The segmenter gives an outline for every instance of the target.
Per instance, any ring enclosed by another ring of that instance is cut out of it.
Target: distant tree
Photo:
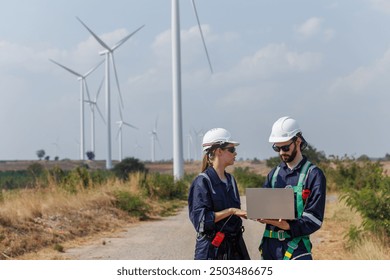
[[[33,177],[36,178],[42,175],[44,171],[44,166],[39,163],[33,163],[27,167],[27,171],[30,172]]]
[[[95,153],[92,151],[87,151],[86,153],[88,160],[94,160],[95,158]]]
[[[57,161],[59,160],[59,157],[57,156],[55,156],[54,160]]]
[[[266,166],[270,168],[272,168],[278,165],[281,161],[280,157],[278,156],[276,157],[272,157],[266,160]]]
[[[384,159],[387,161],[390,161],[390,154],[388,153],[387,152]]]
[[[40,161],[45,155],[45,151],[42,149],[36,151],[36,154],[38,157]]]
[[[317,151],[317,149],[313,146],[309,144],[308,144],[307,148],[302,152],[310,161],[316,164],[320,163],[321,162],[327,161],[327,159],[325,153],[322,151]]]
[[[366,155],[364,154],[362,155],[356,160],[361,161],[368,161],[371,159]]]
[[[47,161],[51,160],[50,159],[50,156],[48,154],[47,157],[46,155],[44,159]]]
[[[116,176],[121,179],[125,181],[129,180],[129,174],[135,172],[145,172],[148,170],[147,169],[143,163],[139,161],[140,160],[132,157],[130,158],[126,158],[114,166],[113,171]]]

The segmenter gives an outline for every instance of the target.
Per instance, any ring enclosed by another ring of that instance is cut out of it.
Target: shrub
[[[148,176],[145,183],[143,187],[144,187],[146,194],[152,197],[157,197],[161,199],[175,199],[173,198],[183,199],[187,194],[188,184],[183,180],[175,181],[173,176],[168,174],[153,173]]]
[[[148,204],[142,200],[141,196],[133,194],[127,191],[115,191],[114,194],[116,200],[115,203],[116,207],[127,212],[131,215],[134,216],[139,217],[143,219],[147,218],[147,212],[149,208]]]
[[[367,161],[359,164],[354,161],[347,164],[338,164],[338,170],[340,174],[340,181],[343,193],[341,199],[345,200],[346,204],[353,209],[357,210],[361,215],[363,219],[363,223],[362,224],[365,229],[379,235],[387,238],[390,237],[390,178],[384,175],[383,169],[380,163]]]
[[[240,193],[243,189],[247,188],[251,188],[262,187],[265,181],[265,177],[263,176],[250,171],[248,166],[244,168],[240,167],[238,167],[234,169],[233,174],[236,179],[237,182],[240,187]]]
[[[90,175],[88,171],[85,167],[78,167],[68,173],[67,176],[65,176],[60,184],[60,186],[70,193],[76,193],[80,190],[82,190],[93,186],[93,184]]]

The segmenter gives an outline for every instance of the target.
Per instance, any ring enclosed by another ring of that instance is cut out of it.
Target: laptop
[[[248,219],[287,219],[285,220],[295,219],[294,200],[294,192],[292,188],[246,188],[246,199],[247,215]]]

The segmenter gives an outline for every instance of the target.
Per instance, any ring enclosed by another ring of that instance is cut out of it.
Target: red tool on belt
[[[221,244],[223,241],[225,237],[225,235],[222,231],[227,222],[228,222],[233,215],[230,215],[228,219],[225,222],[221,228],[220,231],[217,232],[214,238],[211,243],[212,243],[212,245],[218,248]]]

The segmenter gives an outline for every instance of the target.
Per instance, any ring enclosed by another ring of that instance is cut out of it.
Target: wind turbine
[[[106,67],[105,70],[106,88],[105,86],[106,94],[106,116],[107,126],[106,124],[107,132],[107,148],[106,169],[112,169],[111,140],[111,104],[110,81],[110,60],[112,60],[113,67],[118,91],[121,104],[123,108],[123,102],[120,90],[119,82],[115,62],[114,55],[114,51],[127,41],[127,40],[137,32],[145,26],[143,25],[137,29],[132,33],[126,36],[115,44],[113,47],[110,47],[103,41],[80,19],[76,17],[77,19],[88,31],[104,49],[100,54],[105,56],[105,62]]]
[[[101,65],[104,61],[102,61],[83,75],[51,59],[50,60],[50,61],[78,77],[78,79],[80,82],[80,158],[81,160],[85,160],[85,138],[84,117],[84,89],[86,90],[88,98],[89,101],[90,99],[89,92],[86,80],[87,77]]]
[[[104,79],[101,82],[95,97],[94,100],[85,100],[85,102],[90,104],[91,114],[91,150],[94,154],[95,152],[95,108],[96,108],[104,123],[105,125],[106,123],[97,103],[97,100],[100,94],[101,89],[103,85]]]
[[[123,117],[121,108],[119,105],[120,121],[117,121],[118,127],[119,125],[119,129],[117,135],[117,139],[119,136],[119,162],[123,161],[122,160],[122,130],[123,126],[127,126],[135,129],[139,129],[138,128],[124,121],[123,122]]]
[[[179,0],[171,0],[171,8],[172,48],[172,75],[173,97],[173,173],[175,180],[181,179],[184,175],[183,143],[182,134],[182,116],[181,93],[181,62],[180,39],[180,35]],[[200,24],[194,0],[192,0],[193,7],[197,20],[203,43],[205,49],[211,72],[213,72],[207,50]]]
[[[150,133],[151,135],[151,161],[154,162],[155,162],[155,146],[156,140],[160,145],[157,133],[157,126],[158,118],[156,118],[155,125],[153,129]]]

